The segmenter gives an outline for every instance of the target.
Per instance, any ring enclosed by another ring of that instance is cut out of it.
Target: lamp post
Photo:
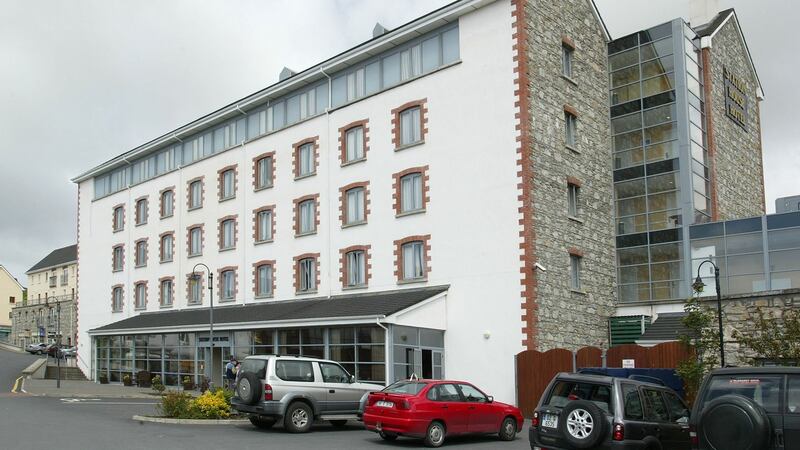
[[[702,292],[702,290],[705,285],[702,280],[700,274],[700,270],[704,264],[709,263],[713,266],[714,270],[717,302],[718,324],[719,341],[720,361],[720,366],[725,368],[724,338],[723,333],[721,300],[720,281],[720,272],[718,267],[710,258],[701,262],[697,270],[697,276],[692,286],[695,292]]]
[[[194,267],[192,273],[193,273],[192,278],[196,283],[200,282],[201,276],[197,271],[198,266],[203,266],[208,274],[208,288],[210,292],[210,306],[209,310],[210,332],[209,338],[210,346],[211,358],[212,372],[213,370],[213,351],[214,345],[213,326],[214,322],[213,317],[213,274],[207,265],[198,262]]]

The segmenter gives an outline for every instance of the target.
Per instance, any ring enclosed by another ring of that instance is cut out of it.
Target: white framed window
[[[119,231],[124,228],[124,206],[119,206],[114,209],[114,214],[113,231]]]
[[[174,201],[174,191],[170,190],[166,190],[161,195],[161,218],[169,217],[173,215]]]
[[[222,272],[221,276],[222,278],[222,287],[221,298],[224,300],[233,300],[235,296],[235,270],[227,270]]]
[[[263,297],[272,295],[273,273],[272,265],[264,264],[257,267],[257,296]]]
[[[198,208],[202,207],[203,200],[202,195],[202,180],[196,180],[190,184],[189,193],[189,208],[191,209]]]
[[[579,217],[579,211],[580,188],[577,184],[568,183],[568,215],[575,218]]]
[[[221,177],[221,186],[220,199],[223,200],[233,198],[235,195],[235,173],[233,169],[229,169],[222,172]]]
[[[357,187],[346,191],[346,224],[353,224],[360,223],[365,221],[365,189],[362,187]]]
[[[577,120],[576,116],[569,112],[565,112],[565,141],[567,146],[573,148],[576,146]]]
[[[138,225],[147,224],[147,219],[148,207],[146,199],[141,199],[136,202],[136,224]]]
[[[200,279],[196,279],[191,276],[189,283],[190,290],[190,294],[189,303],[198,304],[202,302],[202,283]]]
[[[123,291],[122,287],[114,287],[112,293],[112,310],[116,312],[122,311],[123,305]]]
[[[193,256],[202,254],[202,229],[199,227],[195,227],[190,230],[189,256]]]
[[[306,258],[301,260],[298,262],[299,280],[299,291],[302,292],[316,291],[316,260],[313,258]]]
[[[124,259],[123,258],[123,251],[124,251],[122,246],[116,246],[113,250],[113,271],[119,271],[123,270]]]
[[[562,74],[568,78],[572,78],[573,72],[573,55],[574,49],[566,45],[562,44]]]
[[[146,306],[146,286],[143,282],[135,285],[135,309],[144,309]]]
[[[316,231],[316,202],[312,199],[308,199],[298,204],[299,224],[299,234],[311,233]]]
[[[410,145],[421,141],[421,108],[417,106],[405,110],[400,113],[400,145],[403,146]]]
[[[400,53],[401,72],[401,80],[406,80],[422,74],[422,53],[421,44],[418,44],[406,50],[405,50]]]
[[[221,233],[220,240],[220,250],[231,249],[235,247],[235,219],[227,219],[222,222],[220,232]]]
[[[257,162],[256,173],[257,179],[256,188],[261,189],[272,186],[273,182],[272,178],[273,168],[273,158],[270,156],[259,159]]]
[[[161,250],[160,254],[161,258],[161,262],[168,262],[173,260],[173,235],[168,234],[161,237]]]
[[[425,259],[423,242],[419,241],[414,241],[402,245],[402,258],[403,280],[412,280],[423,279],[425,276]]]
[[[423,201],[422,173],[412,173],[402,177],[400,180],[401,188],[400,196],[401,202],[400,212],[403,213],[422,210],[424,206]]]
[[[361,250],[357,250],[347,253],[346,264],[347,262],[347,286],[351,287],[362,286],[366,284],[366,275],[365,252]]]
[[[361,68],[348,74],[346,77],[347,88],[346,86],[347,102],[352,101],[365,96],[365,69]]]
[[[137,267],[146,266],[146,252],[147,250],[146,245],[146,241],[144,240],[136,242],[135,255],[135,264]]]
[[[347,130],[345,134],[346,150],[346,158],[345,162],[350,162],[360,160],[364,158],[364,126],[358,126]]]
[[[172,280],[163,280],[160,285],[160,302],[161,306],[171,306],[173,303],[173,284]]]
[[[314,147],[313,143],[307,143],[300,146],[297,151],[298,164],[297,168],[298,172],[296,176],[300,177],[313,174],[316,170],[314,158]]]
[[[570,288],[577,291],[581,290],[581,281],[582,261],[582,257],[575,255],[570,255]]]
[[[257,242],[261,242],[268,241],[272,240],[272,210],[262,210],[257,213]]]

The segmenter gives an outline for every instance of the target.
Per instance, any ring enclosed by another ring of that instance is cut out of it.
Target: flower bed
[[[190,394],[183,392],[172,391],[167,393],[162,396],[158,409],[163,417],[182,419],[227,419],[230,415],[230,400],[232,396],[232,391],[225,389],[216,389],[212,390],[208,390],[198,397],[194,397]]]

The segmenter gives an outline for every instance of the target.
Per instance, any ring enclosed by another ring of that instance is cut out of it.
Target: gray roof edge
[[[53,250],[35,264],[24,273],[27,275],[56,267],[79,262],[78,261],[77,254],[77,244],[72,244]],[[59,259],[64,257],[57,253],[63,251],[69,258],[67,259]],[[47,260],[52,257],[53,260]]]

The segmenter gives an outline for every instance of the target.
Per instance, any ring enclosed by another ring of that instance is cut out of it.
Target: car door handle
[[[332,394],[336,392],[335,391],[334,389],[330,389],[328,392]]]

